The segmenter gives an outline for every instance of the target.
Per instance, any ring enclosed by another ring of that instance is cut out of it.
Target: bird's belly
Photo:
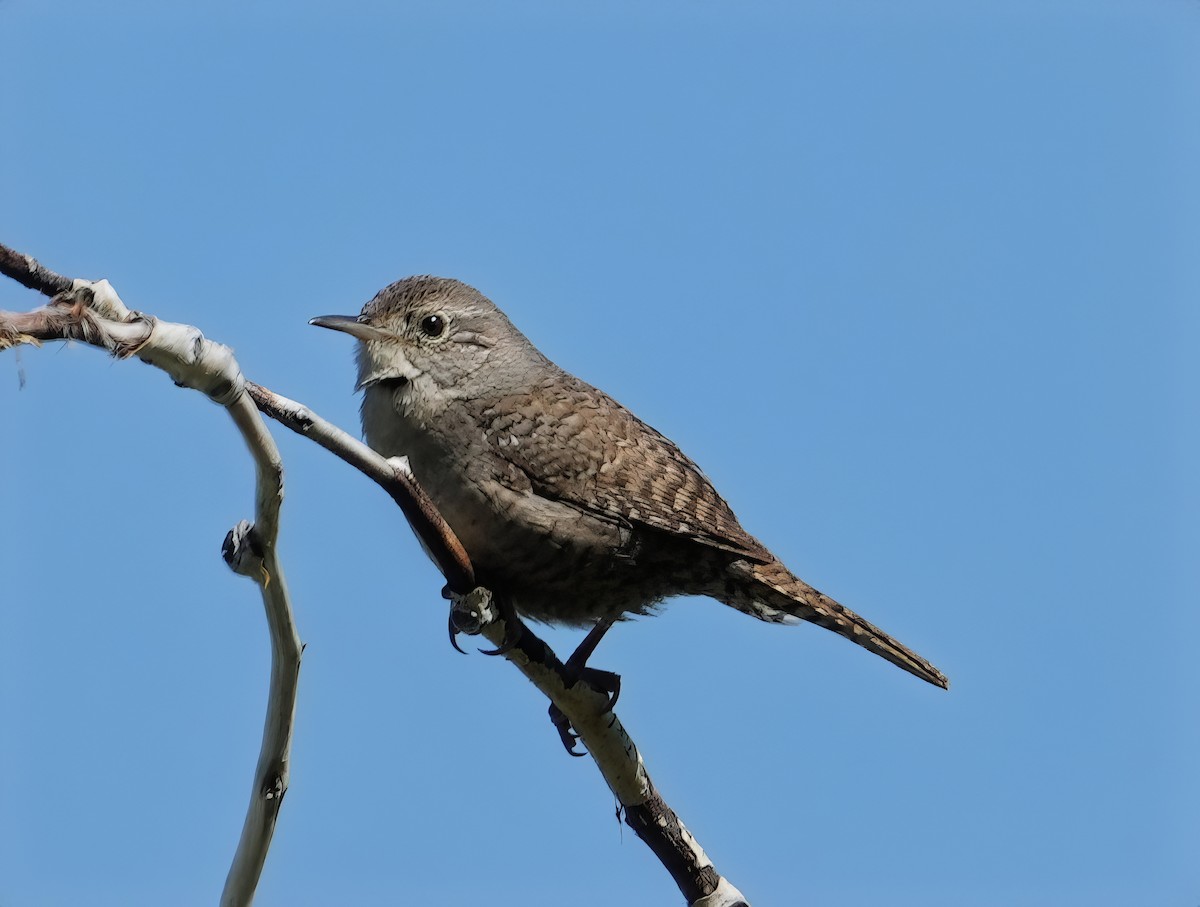
[[[541,498],[531,491],[515,491],[497,482],[474,483],[451,469],[422,470],[414,465],[414,472],[467,550],[481,584],[509,596],[518,611],[536,620],[581,625],[606,615],[642,611],[663,594],[646,588],[647,577],[635,558],[636,541],[628,530],[562,503]]]
[[[468,552],[480,584],[508,596],[519,612],[538,621],[585,626],[600,618],[629,612],[643,613],[665,597],[686,591],[664,564],[661,540],[635,534],[630,528],[571,505],[537,495],[530,487],[521,490],[523,476],[485,447],[468,444],[458,447],[439,442],[394,411],[391,419],[374,422],[390,426],[384,435],[367,436],[370,445],[385,456],[407,456],[414,474]],[[363,409],[373,405],[393,406],[390,400],[372,401],[369,391]]]

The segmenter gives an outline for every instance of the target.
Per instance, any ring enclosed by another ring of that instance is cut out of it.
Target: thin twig
[[[268,619],[272,651],[268,706],[250,804],[221,899],[222,907],[250,905],[264,866],[283,798],[289,788],[291,748],[303,648],[296,627],[282,565],[278,560],[276,545],[283,492],[281,459],[274,440],[247,394],[241,392],[228,409],[253,454],[256,465],[256,518],[253,530],[254,540],[261,549],[261,569],[254,579],[259,583]]]

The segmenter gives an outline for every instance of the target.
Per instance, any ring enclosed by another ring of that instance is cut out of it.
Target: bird
[[[407,456],[411,471],[465,547],[479,582],[525,617],[545,623],[591,629],[571,662],[580,668],[604,634],[617,621],[652,613],[669,598],[686,595],[707,596],[760,620],[780,624],[810,622],[838,634],[934,686],[948,689],[948,679],[931,663],[843,605],[802,581],[744,527],[704,473],[678,446],[607,394],[551,362],[483,293],[455,279],[421,275],[400,280],[382,289],[356,316],[332,315],[311,319],[312,324],[346,333],[357,339],[357,390],[362,391],[361,420],[366,443],[385,457]]]

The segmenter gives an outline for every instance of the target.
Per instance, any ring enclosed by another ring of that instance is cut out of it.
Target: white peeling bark
[[[273,439],[245,389],[246,382],[230,348],[208,340],[193,326],[160,321],[128,309],[108,281],[67,280],[46,270],[31,259],[0,246],[0,271],[54,298],[48,305],[27,313],[0,312],[0,350],[23,343],[39,344],[48,340],[78,340],[107,350],[120,359],[134,355],[168,373],[178,385],[198,390],[227,409],[249,449],[256,469],[255,523],[236,526],[226,541],[226,557],[232,568],[257,582],[263,599],[271,642],[271,674],[263,738],[247,813],[221,898],[222,907],[247,907],[251,905],[289,779],[290,752],[302,647],[295,624],[283,569],[275,553],[283,494],[281,458]]]

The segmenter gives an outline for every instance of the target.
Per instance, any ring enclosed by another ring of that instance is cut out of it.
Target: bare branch
[[[249,448],[257,470],[255,525],[241,524],[226,538],[225,555],[232,568],[253,578],[261,589],[272,647],[271,676],[263,738],[250,804],[222,897],[222,907],[244,907],[252,902],[289,778],[290,750],[302,647],[295,626],[284,573],[275,553],[282,493],[282,465],[277,447],[245,390],[245,381],[229,348],[208,340],[195,327],[158,321],[127,309],[108,282],[73,281],[46,269],[31,258],[0,245],[0,272],[53,298],[49,304],[27,313],[0,312],[0,350],[23,343],[37,344],[47,340],[76,340],[105,349],[120,359],[135,355],[167,372],[178,385],[197,389],[227,408]]]

